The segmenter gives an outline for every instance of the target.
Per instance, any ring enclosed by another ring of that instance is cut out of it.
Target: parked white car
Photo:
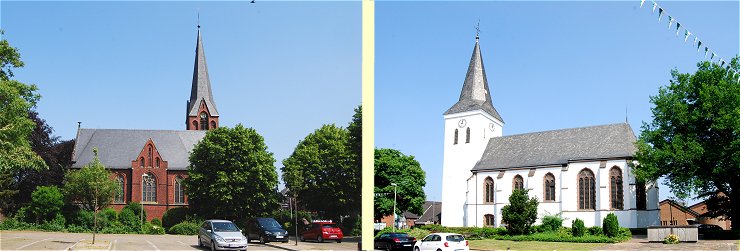
[[[435,233],[431,234],[416,242],[414,246],[414,251],[470,251],[468,243],[461,234],[449,233]]]
[[[212,251],[219,250],[247,250],[248,243],[248,239],[243,235],[238,227],[230,221],[224,220],[208,220],[203,223],[199,229],[198,238],[198,247],[209,246]]]

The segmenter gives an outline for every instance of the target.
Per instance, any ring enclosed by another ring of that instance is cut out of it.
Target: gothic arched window
[[[153,162],[152,155],[152,147],[150,144],[148,147],[148,162],[150,165],[151,166]]]
[[[545,193],[544,200],[547,201],[555,201],[555,178],[553,174],[549,173],[547,173],[544,178],[544,187]]]
[[[513,180],[513,189],[524,189],[523,183],[523,179],[522,176],[518,175],[516,175]]]
[[[495,222],[495,219],[493,215],[491,214],[487,214],[485,215],[484,216],[484,225],[487,226],[493,226]]]
[[[611,168],[609,178],[610,176],[610,200],[612,209],[623,209],[624,205],[623,200],[623,182],[622,173],[620,168],[616,166]]]
[[[484,202],[487,203],[493,203],[494,201],[494,182],[492,178],[491,177],[487,177],[484,181]]]
[[[595,201],[596,197],[595,192],[595,178],[594,173],[587,169],[584,169],[578,173],[578,199],[579,209],[584,210],[591,210],[595,209]]]
[[[192,124],[193,128],[191,129],[198,130],[198,122],[196,121],[192,121]]]
[[[208,114],[207,116],[206,112],[203,112],[201,113],[200,114],[200,130],[208,130]]]
[[[158,168],[160,167],[160,160],[157,156],[157,158],[155,158],[155,167]]]
[[[145,162],[144,157],[141,157],[139,162],[139,166],[143,168],[145,166]]]
[[[216,127],[216,122],[215,121],[211,121],[210,126],[211,129],[215,129]]]
[[[115,193],[114,202],[119,203],[123,203],[124,201],[125,184],[124,179],[122,175],[118,175],[116,179],[117,184]]]
[[[453,144],[456,144],[454,145],[458,144],[458,129],[455,129],[454,134],[454,140]]]
[[[175,179],[174,186],[174,203],[179,204],[184,204],[184,193],[182,185],[182,181],[183,179],[179,176],[178,175]]]
[[[470,128],[468,128],[470,127],[466,128],[466,143],[470,143]]]
[[[156,202],[156,178],[153,174],[149,173],[142,177],[142,201],[147,202]]]

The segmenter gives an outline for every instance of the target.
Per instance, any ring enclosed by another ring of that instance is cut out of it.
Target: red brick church
[[[185,122],[185,130],[102,129],[78,128],[72,160],[72,168],[80,168],[88,164],[93,158],[93,148],[98,148],[98,157],[103,165],[112,171],[111,179],[116,180],[122,191],[114,196],[112,207],[119,210],[129,202],[138,202],[143,204],[146,211],[148,220],[161,217],[166,210],[175,207],[188,206],[188,200],[181,181],[188,176],[189,155],[195,145],[204,137],[207,130],[217,128],[219,124],[219,115],[213,98],[199,26],[198,28],[191,94],[187,104]]]

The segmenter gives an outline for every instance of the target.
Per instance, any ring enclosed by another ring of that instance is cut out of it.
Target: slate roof
[[[191,96],[187,103],[187,112],[188,116],[198,116],[198,111],[201,101],[205,102],[211,117],[212,116],[219,116],[212,94],[207,65],[201,37],[200,29],[198,29],[195,60],[192,84],[191,92]]]
[[[493,105],[490,93],[479,45],[477,37],[476,41],[460,96],[459,101],[446,111],[444,115],[476,110],[482,110],[502,122],[503,120]]]
[[[188,157],[193,148],[205,135],[206,131],[193,130],[189,131],[169,130],[142,130],[120,129],[83,129],[78,130],[77,139],[75,143],[72,168],[83,167],[93,159],[93,148],[98,147],[98,157],[103,165],[111,169],[124,169],[131,168],[131,164],[137,157],[148,140],[152,139],[163,160],[168,162],[168,170],[186,170],[189,163]]]
[[[415,221],[417,222],[440,222],[441,211],[441,207],[442,203],[440,202],[429,201],[425,201],[424,206],[423,204],[424,211],[422,215]]]
[[[625,123],[613,124],[530,133],[491,138],[480,160],[471,171],[505,169],[523,167],[532,167],[550,165],[563,165],[572,160],[578,160],[623,157],[631,157],[636,151],[634,144],[636,138],[629,124]]]

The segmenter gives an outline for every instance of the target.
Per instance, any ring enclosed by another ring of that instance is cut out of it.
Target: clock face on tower
[[[207,113],[201,113],[200,116],[202,119],[205,119],[207,115],[205,114]]]
[[[459,119],[458,126],[461,128],[465,127],[467,123],[465,119],[461,119],[460,121]]]

